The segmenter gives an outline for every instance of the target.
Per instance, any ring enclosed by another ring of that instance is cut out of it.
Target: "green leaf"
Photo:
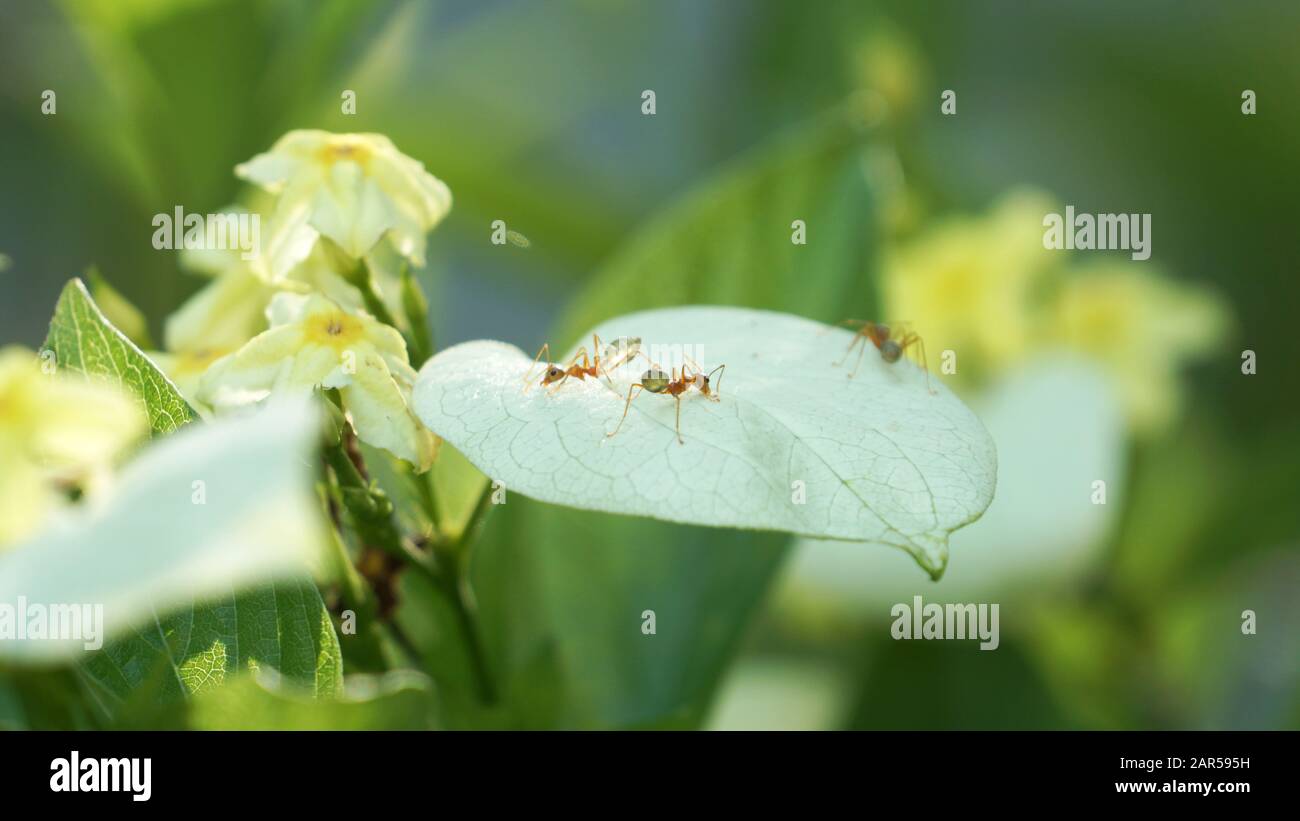
[[[345,687],[332,699],[313,698],[287,686],[271,686],[260,676],[246,676],[224,687],[201,694],[185,705],[182,728],[205,730],[406,730],[435,728],[432,716],[433,697],[432,684],[427,677],[407,671],[398,671],[380,676],[349,676]]]
[[[273,670],[317,698],[333,696],[342,682],[341,656],[337,636],[319,593],[309,580],[272,584],[163,617],[106,646],[82,662],[87,673],[111,695],[124,701],[145,686],[162,702],[215,689],[241,671],[257,669]]]
[[[565,314],[557,339],[568,341],[610,317],[627,311],[686,304],[721,304],[781,310],[832,323],[850,316],[872,317],[877,301],[873,279],[877,204],[866,161],[872,152],[887,150],[877,145],[871,113],[857,99],[767,144],[690,193],[623,244]],[[793,221],[804,221],[807,244],[792,243]]]
[[[1015,638],[1004,637],[997,651],[980,651],[974,642],[952,641],[894,641],[885,636],[856,651],[871,658],[868,671],[848,720],[848,729],[885,730],[966,730],[997,729],[1001,730],[1072,729],[1074,722],[1058,705],[1043,671],[1037,667],[1028,647]]]
[[[616,369],[613,387],[601,378],[567,380],[551,388],[532,384],[541,374],[526,353],[497,342],[470,342],[442,351],[422,369],[413,394],[413,408],[429,428],[455,445],[485,474],[530,497],[567,506],[709,526],[784,531],[823,538],[874,542],[903,548],[936,579],[946,566],[948,534],[979,518],[992,499],[996,476],[995,445],[979,421],[949,390],[909,361],[887,363],[869,341],[848,331],[774,312],[696,306],[636,313],[608,321],[593,332],[602,339],[640,337],[643,351],[684,354],[683,341],[702,359],[702,374],[715,368],[710,397],[693,386],[678,399],[643,391],[629,402],[644,364]],[[845,354],[851,344],[860,354]]]
[[[147,414],[155,436],[169,433],[198,417],[185,401],[175,386],[134,343],[112,325],[96,305],[82,280],[74,278],[65,286],[54,312],[44,349],[53,352],[55,364],[59,367],[115,382],[139,398]]]
[[[486,634],[510,705],[518,712],[558,727],[685,728],[700,725],[723,675],[784,556],[787,539],[781,534],[706,529],[549,506],[515,495],[491,515],[479,546],[473,577]],[[543,680],[551,691],[542,703],[525,703],[538,669],[552,671]],[[649,633],[647,610],[654,612],[654,633]]]
[[[84,730],[103,729],[105,717],[93,700],[87,698],[87,684],[79,678],[75,668],[35,668],[14,667],[0,669],[0,731],[13,730]]]

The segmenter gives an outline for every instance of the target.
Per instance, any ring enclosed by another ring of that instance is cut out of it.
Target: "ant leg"
[[[856,331],[861,329],[869,321],[858,319],[846,319],[832,325],[826,325],[819,331],[819,335],[823,335],[833,328],[852,328]]]
[[[524,375],[523,379],[524,385],[524,393],[526,393],[531,385],[530,381],[530,374],[545,353],[549,363],[549,343],[545,343],[542,347]]]
[[[565,374],[553,387],[548,390],[547,395],[554,395],[567,380],[570,375],[566,372]]]
[[[860,332],[855,334],[844,356],[837,362],[832,364],[837,367],[842,366],[852,352],[855,346],[861,343],[865,344],[867,337]]]
[[[863,356],[867,350],[866,345],[866,337],[860,335],[860,339],[864,340],[860,348],[853,370],[848,374],[848,378],[854,378],[860,367]]]
[[[696,361],[690,356],[683,353],[683,367],[682,372],[683,378],[685,378],[686,372],[686,364],[689,364],[694,370],[696,375],[703,373],[702,369]]]
[[[679,444],[684,445],[684,441],[681,435],[680,428],[681,395],[678,395],[674,397],[676,401],[676,421],[675,425],[676,429],[676,433]]]
[[[633,396],[633,391],[645,387],[639,383],[635,383],[629,387],[628,397],[625,403],[625,408],[622,416],[614,431],[606,434],[607,438],[612,437],[618,433],[627,416]]]
[[[931,395],[936,395],[937,392],[933,388],[930,380],[930,376],[928,368],[928,358],[926,354],[924,342],[920,336],[916,337],[918,345],[919,345],[923,371],[925,372],[927,388]]]
[[[612,379],[609,375],[607,369],[603,366],[601,357],[604,350],[603,342],[597,334],[593,333],[592,338],[594,355],[592,363],[598,375],[603,375],[608,383],[612,385]]]
[[[588,352],[585,347],[580,347],[566,364],[566,370],[576,364],[581,359],[585,367],[590,367],[590,360]]]
[[[589,356],[585,347],[580,347],[565,365],[565,374],[563,378],[559,380],[549,392],[550,394],[554,394],[557,389],[571,376],[574,366],[578,364],[581,359],[583,369],[591,367]]]
[[[928,358],[926,354],[923,338],[913,332],[908,335],[905,346],[914,343],[919,347],[920,363],[921,368],[925,374],[927,390],[932,395],[936,395],[937,392],[933,389],[930,379],[930,375],[928,369]]]

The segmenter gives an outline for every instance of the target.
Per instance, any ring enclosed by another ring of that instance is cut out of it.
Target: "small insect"
[[[897,362],[910,347],[919,352],[917,363],[925,373],[927,387],[931,394],[935,393],[930,382],[923,339],[905,323],[898,323],[892,326],[867,320],[850,319],[840,324],[854,328],[855,334],[843,358],[834,365],[843,365],[856,346],[861,346],[852,371],[848,374],[848,378],[853,378],[858,371],[868,340],[878,349],[883,360],[891,364]]]
[[[679,444],[684,444],[680,430],[680,415],[682,395],[693,387],[705,397],[715,402],[720,401],[718,389],[725,364],[719,366],[706,375],[693,360],[689,365],[694,371],[688,371],[688,366],[684,365],[679,375],[675,368],[671,374],[664,372],[659,366],[654,365],[642,374],[640,381],[630,386],[623,414],[614,431],[607,434],[610,438],[618,433],[627,416],[634,394],[639,396],[639,391],[646,390],[652,393],[672,396],[676,402],[676,433]],[[715,374],[719,374],[716,384],[712,380]]]
[[[545,356],[547,360],[540,386],[555,385],[551,389],[552,393],[571,377],[581,380],[591,377],[604,376],[607,382],[613,386],[609,371],[616,369],[632,359],[640,351],[641,339],[634,337],[621,337],[607,347],[603,345],[598,335],[593,334],[593,349],[596,353],[590,355],[585,347],[580,347],[565,367],[549,361],[549,343],[544,344],[523,377],[525,394],[532,385],[533,372],[537,364]]]

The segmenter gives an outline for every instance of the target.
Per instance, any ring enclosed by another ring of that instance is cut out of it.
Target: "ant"
[[[525,383],[524,392],[528,391],[533,370],[543,356],[547,356],[547,363],[540,386],[554,385],[550,393],[557,391],[561,385],[571,377],[583,380],[603,375],[612,387],[612,379],[609,374],[609,370],[616,369],[631,360],[639,351],[641,342],[639,338],[621,337],[609,346],[603,346],[598,335],[593,334],[593,349],[598,352],[594,356],[589,354],[585,346],[580,347],[564,368],[549,361],[549,343],[544,344],[523,377]]]
[[[838,366],[843,365],[856,346],[861,345],[854,367],[848,378],[854,378],[859,368],[868,340],[879,350],[882,359],[888,363],[897,362],[908,348],[914,345],[920,350],[918,363],[925,374],[927,388],[932,395],[936,393],[931,386],[923,339],[906,323],[898,323],[893,328],[889,325],[866,320],[849,319],[840,323],[854,328],[854,336],[843,358],[834,365]]]
[[[607,439],[618,433],[627,416],[634,393],[640,390],[647,390],[652,393],[672,396],[676,402],[676,433],[679,444],[685,444],[680,432],[680,412],[682,395],[694,386],[703,396],[715,402],[720,401],[717,387],[711,381],[714,375],[723,372],[726,366],[722,364],[706,375],[693,360],[689,363],[695,373],[688,373],[687,366],[683,365],[679,376],[675,368],[670,374],[663,371],[658,365],[653,363],[651,368],[643,373],[639,382],[630,385],[623,414],[614,431],[607,434]],[[720,374],[716,385],[720,385]]]

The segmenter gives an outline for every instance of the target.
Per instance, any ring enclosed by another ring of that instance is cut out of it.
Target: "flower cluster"
[[[246,207],[267,224],[250,259],[235,251],[186,249],[186,266],[214,278],[166,321],[165,350],[153,356],[191,402],[205,414],[260,400],[270,393],[337,389],[358,437],[426,471],[433,458],[435,440],[408,409],[414,374],[397,316],[402,316],[397,271],[404,265],[424,265],[427,234],[451,209],[451,191],[417,161],[399,152],[388,138],[374,134],[336,134],[304,129],[286,134],[269,150],[236,167],[236,175],[258,187]]]

